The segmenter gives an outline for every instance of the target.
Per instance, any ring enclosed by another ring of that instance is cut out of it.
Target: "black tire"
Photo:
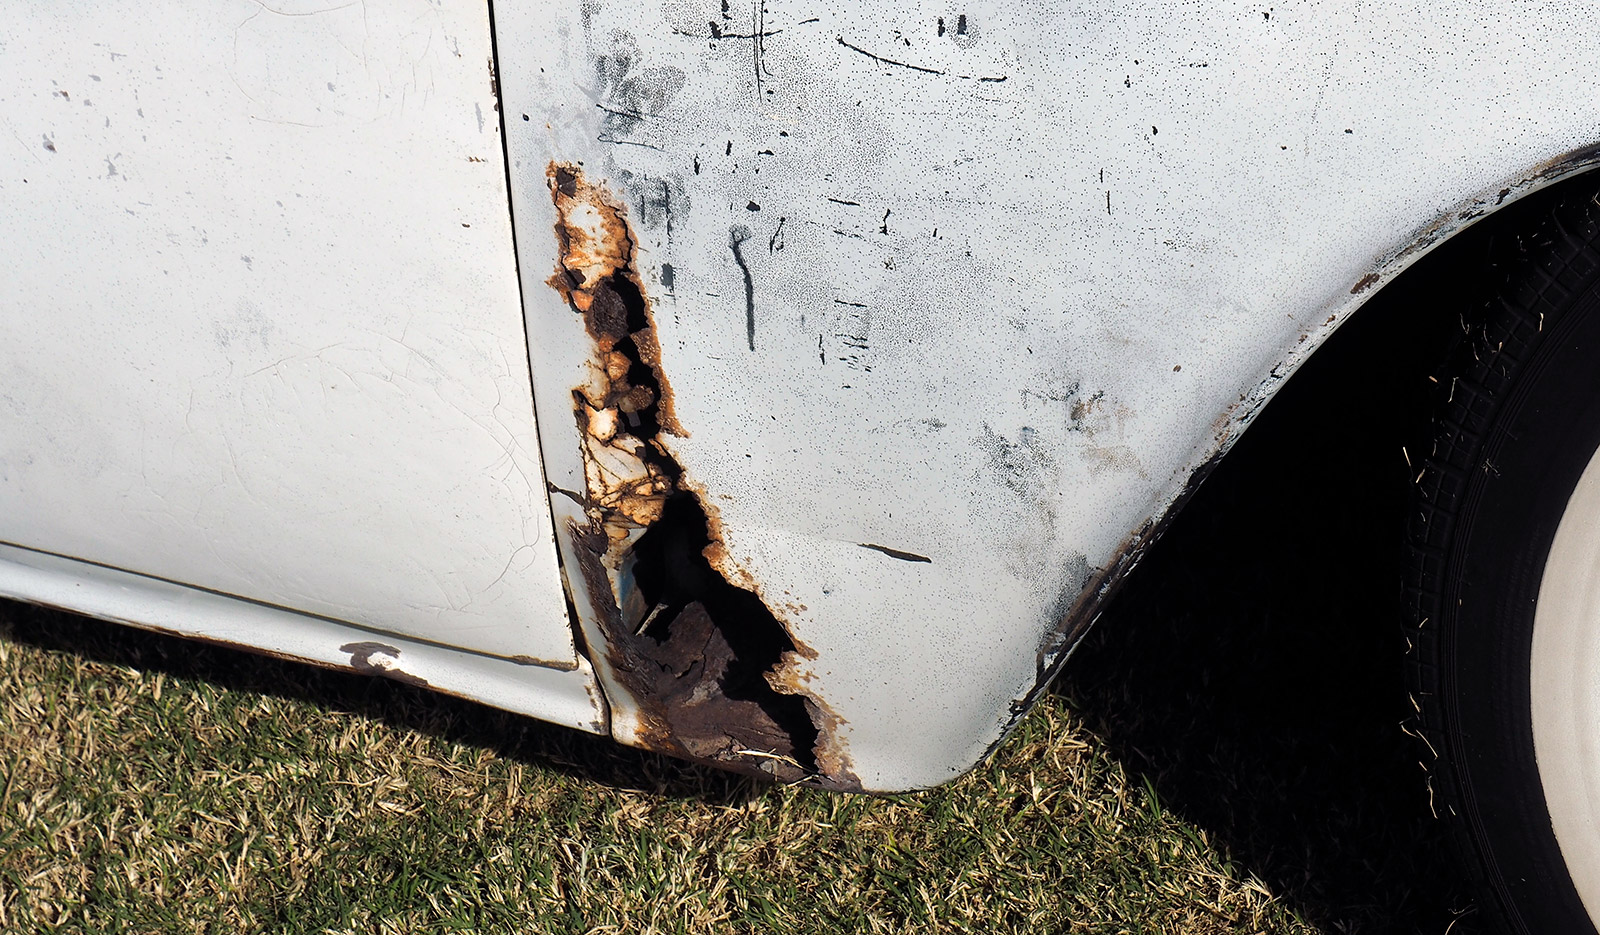
[[[1490,289],[1460,315],[1462,330],[1446,370],[1437,375],[1440,406],[1431,448],[1420,467],[1408,529],[1412,567],[1406,590],[1412,649],[1411,686],[1422,736],[1432,757],[1429,780],[1435,812],[1450,825],[1466,865],[1480,886],[1480,908],[1508,931],[1523,933],[1595,933],[1596,927],[1566,867],[1550,818],[1534,752],[1530,671],[1535,612],[1547,556],[1572,492],[1600,444],[1600,181],[1591,175],[1534,198],[1487,242]]]

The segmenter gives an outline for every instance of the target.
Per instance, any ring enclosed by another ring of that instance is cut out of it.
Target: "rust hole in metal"
[[[648,663],[641,672],[653,682],[654,696],[665,701],[676,741],[697,758],[727,759],[726,754],[743,749],[791,759],[805,775],[818,772],[814,748],[819,734],[800,695],[778,693],[765,677],[797,648],[783,626],[755,593],[734,586],[712,567],[704,552],[711,543],[706,515],[695,495],[678,492],[668,499],[661,518],[631,548],[633,583],[639,600],[623,608],[623,640],[634,659]],[[764,773],[784,764],[780,759],[764,759]]]
[[[585,524],[568,524],[581,573],[605,643],[601,650],[613,678],[639,709],[639,742],[662,752],[782,780],[853,789],[859,784],[826,735],[840,722],[820,701],[804,693],[791,665],[809,655],[755,592],[735,586],[719,568],[726,560],[718,527],[661,436],[688,437],[677,420],[648,303],[633,264],[635,246],[622,207],[573,166],[552,164],[547,175],[557,212],[558,268],[548,282],[581,317],[596,349],[587,382],[573,390],[573,408],[580,433],[585,474]]]

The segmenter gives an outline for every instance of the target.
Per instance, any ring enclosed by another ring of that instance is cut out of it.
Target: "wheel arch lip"
[[[1370,269],[1351,286],[1349,294],[1365,298],[1344,310],[1339,323],[1380,289],[1432,250],[1474,225],[1536,192],[1579,175],[1600,165],[1600,140],[1559,154],[1529,166],[1527,170],[1495,186],[1482,190],[1458,203],[1454,208],[1443,212],[1416,230],[1397,248],[1376,258]]]
[[[1028,709],[1040,699],[1070,658],[1073,650],[1143,556],[1179,514],[1213,470],[1292,375],[1324,345],[1340,327],[1380,295],[1387,286],[1437,248],[1532,194],[1600,169],[1600,141],[1532,164],[1525,172],[1471,196],[1416,229],[1396,247],[1374,258],[1370,268],[1350,285],[1346,299],[1331,310],[1322,328],[1309,340],[1289,346],[1264,377],[1225,414],[1212,446],[1188,471],[1176,491],[1115,548],[1111,562],[1097,572],[1073,600],[1066,602],[1055,626],[1047,630],[1038,654],[1038,675],[1031,688],[1012,702],[1013,715],[987,749],[991,753],[1003,743]]]

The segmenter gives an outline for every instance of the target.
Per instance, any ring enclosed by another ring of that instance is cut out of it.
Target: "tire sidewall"
[[[1546,560],[1572,491],[1600,444],[1600,291],[1590,290],[1536,343],[1532,355],[1517,374],[1471,470],[1450,554],[1441,609],[1445,664],[1441,682],[1457,797],[1484,871],[1514,929],[1532,934],[1596,931],[1567,873],[1550,821],[1534,753],[1530,673],[1534,615]]]

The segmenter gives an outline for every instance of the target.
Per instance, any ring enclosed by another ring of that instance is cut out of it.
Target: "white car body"
[[[534,2],[232,0],[211,4],[93,0],[0,7],[0,595],[409,681],[653,749],[838,789],[896,790],[933,786],[971,768],[1016,722],[1164,520],[1296,366],[1390,277],[1477,217],[1594,162],[1600,11],[1592,5],[1283,3],[1194,6],[974,2],[957,10],[898,0],[842,4]]]

